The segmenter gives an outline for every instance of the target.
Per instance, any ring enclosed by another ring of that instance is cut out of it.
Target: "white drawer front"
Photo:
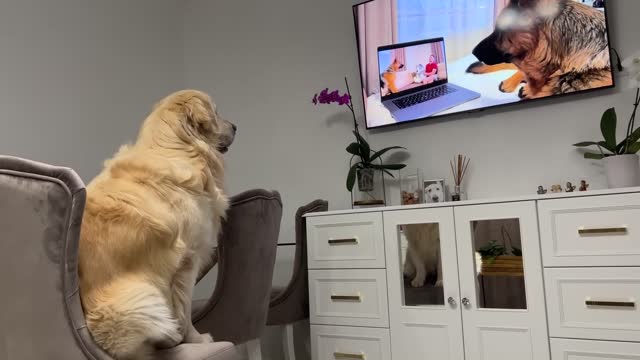
[[[599,196],[569,199],[544,200],[538,203],[544,266],[550,267],[573,266],[637,266],[640,262],[640,202],[640,193]]]
[[[389,333],[388,329],[361,328],[339,327],[312,325],[311,330],[312,360],[391,360]]]
[[[369,213],[329,216],[307,217],[307,234],[308,264],[310,269],[361,268],[385,268],[382,216],[380,212]]]
[[[310,307],[310,323],[316,324],[379,327],[389,327],[388,315],[387,288],[385,270],[381,269],[373,270],[309,270]]]
[[[601,340],[640,341],[640,268],[581,268],[545,269],[545,280],[550,337],[559,337]]]
[[[640,344],[636,343],[608,342],[604,341],[572,340],[567,339],[551,339],[552,360],[640,360]]]

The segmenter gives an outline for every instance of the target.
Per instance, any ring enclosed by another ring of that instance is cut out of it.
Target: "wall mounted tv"
[[[605,4],[605,0],[370,0],[353,7],[367,125],[369,129],[465,112],[606,88],[614,87]]]

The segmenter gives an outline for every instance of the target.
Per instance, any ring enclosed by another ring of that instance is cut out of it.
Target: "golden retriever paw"
[[[424,286],[425,278],[415,277],[411,282],[411,286],[414,288],[419,288]]]

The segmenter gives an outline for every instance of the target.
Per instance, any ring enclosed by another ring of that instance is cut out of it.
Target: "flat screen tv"
[[[367,129],[375,128],[530,101],[557,96],[613,87],[614,83],[605,4],[605,0],[370,0],[353,7]]]

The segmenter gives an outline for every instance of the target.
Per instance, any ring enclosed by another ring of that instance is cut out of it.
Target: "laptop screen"
[[[403,95],[431,87],[440,85],[447,82],[446,56],[444,38],[433,39],[378,48],[378,59],[380,78],[380,93],[383,100]]]

